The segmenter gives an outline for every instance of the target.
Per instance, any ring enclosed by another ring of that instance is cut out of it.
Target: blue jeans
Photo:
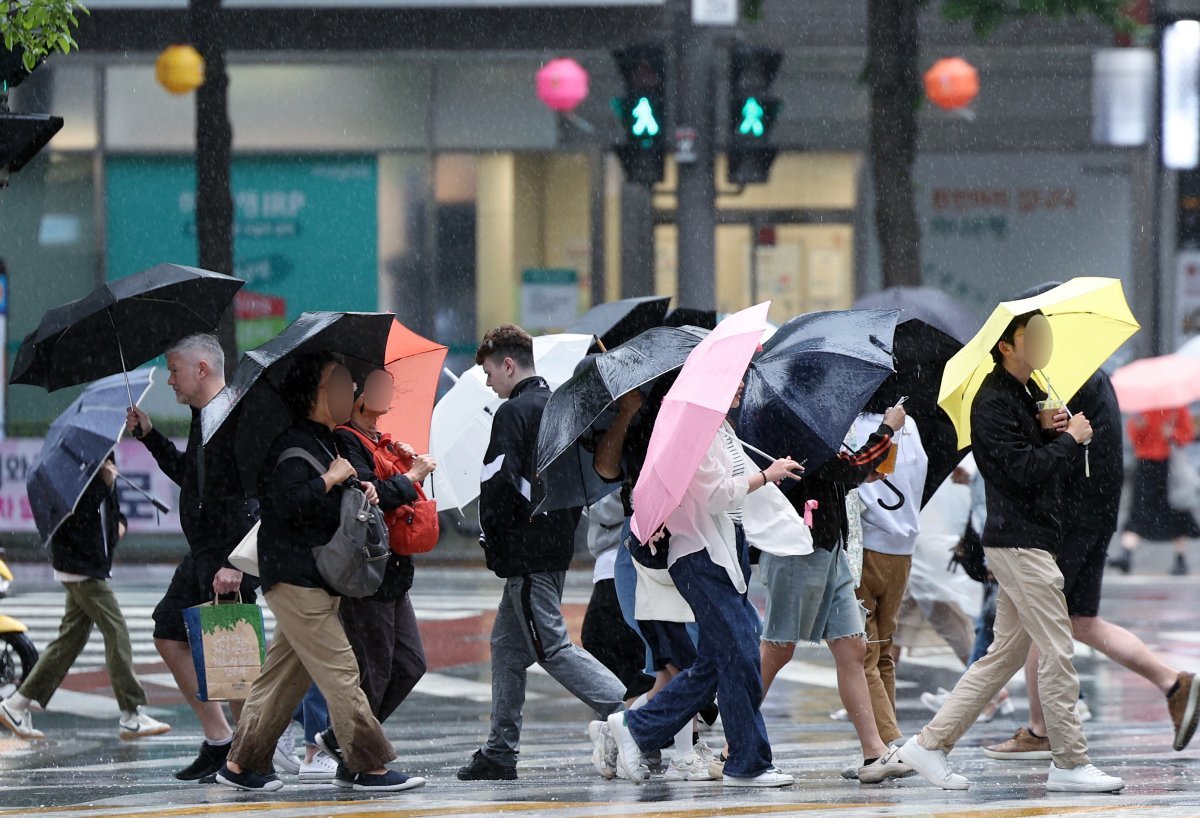
[[[636,619],[635,608],[637,578],[631,554],[624,543],[630,534],[631,519],[626,517],[622,531],[622,544],[618,545],[614,569],[614,584],[623,619],[626,623],[641,639],[646,653],[645,672],[650,675],[655,675],[653,658],[649,647],[646,643]]]
[[[316,685],[312,684],[293,714],[293,720],[303,726],[305,746],[316,746],[315,738],[317,734],[324,731],[330,727],[330,720],[326,702]]]
[[[637,745],[647,752],[665,746],[716,693],[717,700],[731,753],[724,769],[726,776],[748,778],[762,774],[772,766],[772,753],[760,708],[763,696],[759,648],[760,619],[756,610],[746,596],[737,592],[724,568],[713,563],[705,551],[680,557],[669,570],[677,588],[694,611],[699,629],[698,655],[694,664],[675,677],[646,706],[626,712],[625,721]],[[737,530],[743,573],[749,579],[750,568],[743,534]]]
[[[975,642],[968,662],[968,666],[984,656],[992,643],[994,636],[993,631],[996,614],[998,591],[998,584],[994,579],[984,584],[984,599],[975,624]]]

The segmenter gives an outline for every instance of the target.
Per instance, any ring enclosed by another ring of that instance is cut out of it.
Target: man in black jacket
[[[573,555],[575,530],[582,511],[577,508],[534,515],[531,500],[538,430],[543,410],[552,390],[535,372],[531,337],[518,327],[506,324],[487,333],[475,357],[487,375],[487,383],[505,401],[496,412],[481,475],[480,517],[486,566],[507,581],[491,635],[492,683],[491,731],[486,743],[458,773],[459,780],[515,780],[527,668],[535,662],[603,719],[623,706],[624,686],[608,669],[583,649],[571,643],[560,607],[566,573]]]
[[[985,483],[988,515],[981,538],[988,564],[999,585],[994,643],[987,654],[969,667],[932,721],[901,748],[901,759],[943,789],[967,790],[969,780],[948,770],[946,756],[992,698],[1024,664],[1031,645],[1036,645],[1040,653],[1039,682],[1053,759],[1047,782],[1047,791],[1110,792],[1124,788],[1123,780],[1103,773],[1092,764],[1076,708],[1080,684],[1073,665],[1073,642],[1061,572],[1054,558],[1063,541],[1062,484],[1094,435],[1090,421],[1082,414],[1069,415],[1064,408],[1052,416],[1048,430],[1039,421],[1039,403],[1048,397],[1030,378],[1048,363],[1053,342],[1047,320],[1038,312],[1014,318],[991,353],[997,365],[983,381],[971,409],[971,438],[975,458]]]
[[[168,381],[179,403],[191,406],[192,418],[186,449],[182,452],[154,426],[147,414],[133,407],[129,410],[127,430],[140,429],[142,441],[165,474],[180,487],[178,508],[189,551],[175,572],[165,595],[153,612],[155,644],[183,696],[199,720],[206,738],[195,761],[175,774],[181,780],[198,780],[214,775],[225,760],[233,734],[219,702],[201,702],[197,697],[198,684],[183,618],[183,610],[211,601],[216,594],[240,593],[244,601],[254,600],[257,583],[228,564],[228,556],[257,520],[256,504],[245,497],[239,478],[232,435],[219,437],[206,446],[202,444],[201,411],[224,387],[224,354],[213,335],[193,335],[181,341],[167,353]],[[241,702],[230,703],[235,717],[241,712]]]
[[[55,579],[63,583],[66,594],[65,610],[58,637],[48,646],[18,690],[0,703],[0,724],[25,739],[41,739],[45,735],[34,728],[27,708],[32,700],[45,708],[87,643],[94,624],[104,637],[106,666],[120,711],[119,734],[122,739],[131,740],[168,732],[171,727],[141,712],[148,700],[134,673],[131,644],[127,624],[108,582],[115,549],[125,531],[126,521],[120,510],[115,484],[118,474],[115,462],[110,454],[86,488],[74,511],[52,535],[50,546]]]

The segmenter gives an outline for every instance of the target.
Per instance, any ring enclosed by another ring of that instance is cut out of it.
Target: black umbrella
[[[112,376],[90,384],[50,426],[41,449],[31,466],[26,479],[28,497],[38,532],[47,542],[65,519],[73,513],[80,498],[125,431],[129,392],[123,376]],[[136,370],[129,374],[129,385],[138,403],[152,386],[153,368]],[[131,483],[131,487],[148,498],[163,512],[168,508]]]
[[[909,396],[905,408],[917,424],[929,462],[923,500],[927,502],[968,452],[958,448],[957,437],[952,424],[937,402],[943,372],[946,364],[980,328],[981,321],[963,305],[942,291],[927,287],[897,287],[867,295],[855,302],[855,308],[898,308],[902,310],[894,337],[895,374],[889,377],[868,405],[868,410],[882,413],[901,396]]]
[[[305,312],[273,339],[243,355],[228,385],[201,412],[203,441],[206,445],[218,434],[235,434],[238,467],[244,490],[249,497],[256,494],[259,474],[268,450],[278,435],[292,424],[293,417],[278,391],[293,362],[303,353],[325,351],[342,355],[358,383],[363,383],[370,371],[385,366],[387,341],[395,316],[390,313]]]
[[[46,311],[38,327],[24,339],[16,355],[10,383],[40,386],[50,391],[126,371],[159,356],[177,342],[190,334],[213,331],[243,282],[230,276],[172,264],[161,264],[141,273],[108,282],[84,297]]]
[[[607,349],[612,349],[648,329],[661,326],[671,298],[651,296],[625,299],[597,305],[584,314],[565,331],[571,333],[595,335]]]
[[[718,320],[716,310],[707,310],[691,308],[679,307],[670,311],[666,316],[663,322],[664,325],[673,327],[694,326],[710,330],[715,329]]]
[[[708,332],[696,327],[675,328],[654,327],[607,353],[596,356],[573,377],[557,389],[546,404],[539,429],[537,449],[537,468],[539,487],[538,512],[592,504],[620,486],[600,480],[593,467],[589,440],[582,443],[579,439],[595,435],[608,426],[604,418],[607,409],[620,396],[682,366],[689,353]]]
[[[870,397],[893,370],[892,357],[893,337],[898,311],[852,310],[810,313],[792,319],[780,327],[748,369],[738,420],[738,435],[744,441],[775,456],[790,456],[799,461],[806,461],[810,471],[836,454],[853,422]]]

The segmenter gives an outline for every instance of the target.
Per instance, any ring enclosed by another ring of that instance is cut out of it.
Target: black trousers
[[[614,674],[626,687],[626,698],[635,698],[646,692],[653,686],[654,678],[645,673],[646,649],[643,642],[623,619],[613,579],[594,582],[592,595],[582,624],[581,635],[582,646]]]
[[[340,612],[344,628],[359,665],[361,687],[377,720],[382,723],[393,714],[426,672],[426,659],[415,613],[409,596],[406,592],[400,599],[388,600],[342,598]]]

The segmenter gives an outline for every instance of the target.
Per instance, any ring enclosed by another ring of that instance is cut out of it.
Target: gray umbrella
[[[130,402],[124,375],[117,374],[94,382],[51,424],[42,447],[27,476],[27,493],[39,534],[47,542],[65,519],[72,514],[80,498],[116,445],[126,427],[126,415]],[[129,384],[136,403],[140,403],[152,385],[154,368],[134,370],[128,374]],[[128,484],[135,490],[145,495],[163,512],[168,508],[147,495],[138,487]]]

